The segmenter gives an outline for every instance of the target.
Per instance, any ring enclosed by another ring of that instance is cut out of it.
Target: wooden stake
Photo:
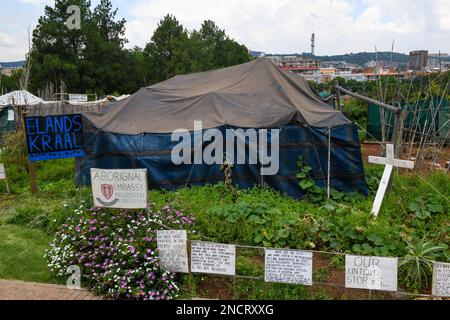
[[[188,285],[189,293],[192,297],[194,294],[192,288],[193,274],[192,276],[191,265],[191,242],[188,238],[187,241],[187,245],[188,263],[188,272],[189,270],[188,278],[189,276]]]
[[[327,171],[327,199],[330,199],[330,193],[331,175],[331,127],[329,124],[328,129],[328,152]]]
[[[34,162],[28,160],[29,168],[29,173],[31,190],[32,194],[36,194],[37,192],[37,186],[35,170],[35,166]]]
[[[5,174],[5,180],[7,193],[10,194],[11,193],[10,190],[7,177],[6,176]]]
[[[37,184],[36,179],[35,166],[34,162],[30,161],[28,157],[28,145],[26,137],[25,118],[25,114],[23,111],[22,107],[20,107],[20,116],[19,114],[22,123],[22,127],[20,128],[24,131],[25,149],[26,156],[28,159],[29,175],[30,181],[30,185],[32,194],[36,194],[37,192]]]
[[[236,286],[237,278],[235,274],[233,277],[233,297],[236,301],[237,299],[237,284]]]

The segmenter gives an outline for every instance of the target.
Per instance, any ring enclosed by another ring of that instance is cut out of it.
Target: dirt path
[[[364,163],[368,163],[368,155],[377,156],[381,156],[381,145],[378,143],[361,143],[362,150],[362,154]],[[432,149],[426,148],[423,152],[423,156],[424,158],[421,164],[420,172],[423,173],[428,172],[433,169],[432,162]],[[446,164],[450,159],[450,147],[445,148],[447,149],[443,149],[436,162],[439,166],[434,169],[442,169],[446,168]],[[414,159],[409,158],[407,154],[402,154],[401,159],[412,160]],[[418,148],[415,148],[413,154],[415,157]]]
[[[60,285],[46,284],[13,280],[4,280],[0,279],[0,300],[100,300],[103,298],[95,295],[85,289],[75,290],[69,289],[65,286]]]

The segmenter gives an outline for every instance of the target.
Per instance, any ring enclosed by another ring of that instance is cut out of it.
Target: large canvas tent
[[[125,100],[111,103],[100,112],[84,113],[84,136],[86,156],[77,161],[77,177],[80,184],[90,183],[90,168],[147,168],[149,186],[171,189],[196,184],[214,183],[225,179],[218,164],[173,164],[170,152],[178,142],[171,140],[171,132],[183,128],[190,132],[192,139],[196,139],[194,132],[194,121],[203,121],[203,129],[216,128],[224,135],[228,128],[253,128],[259,131],[264,128],[279,128],[279,172],[275,175],[261,177],[259,164],[236,164],[236,159],[227,159],[234,162],[233,173],[233,182],[241,187],[250,187],[263,181],[274,188],[295,197],[304,195],[295,176],[300,170],[296,164],[299,155],[313,168],[312,177],[321,186],[326,185],[328,152],[328,130],[331,129],[331,186],[339,190],[367,192],[357,131],[356,127],[340,112],[335,110],[314,93],[303,78],[282,71],[266,58],[261,58],[251,62],[218,70],[179,76],[141,90]],[[245,138],[241,142],[252,148]],[[203,148],[210,143],[203,141]]]

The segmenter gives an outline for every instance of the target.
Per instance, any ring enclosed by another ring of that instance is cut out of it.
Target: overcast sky
[[[366,51],[374,51],[375,45],[379,51],[390,51],[395,38],[395,51],[404,53],[418,49],[426,49],[432,52],[450,52],[450,0],[212,0],[112,0],[113,5],[119,8],[118,17],[127,19],[127,28],[126,35],[129,40],[129,47],[145,45],[149,40],[159,20],[167,13],[173,14],[189,29],[198,29],[204,19],[212,19],[233,38],[253,50],[269,53],[284,53],[309,52],[311,32],[316,32],[316,55],[327,55]],[[0,61],[22,60],[27,50],[27,27],[33,29],[46,4],[54,4],[53,0],[2,0],[0,15]],[[92,0],[94,6],[99,0]]]

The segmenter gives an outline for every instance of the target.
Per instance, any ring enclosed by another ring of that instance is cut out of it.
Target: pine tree
[[[87,44],[87,33],[91,16],[90,7],[90,1],[86,0],[56,0],[54,7],[46,6],[45,11],[43,16],[39,18],[38,24],[33,33],[31,59],[33,66],[31,72],[31,88],[38,89],[42,88],[47,82],[52,82],[57,86],[63,81],[70,90],[76,90],[80,85],[81,80],[78,70],[80,63],[84,56],[84,50]],[[71,14],[66,11],[72,5],[76,5],[80,8],[81,16],[81,29],[69,29],[66,24]]]

